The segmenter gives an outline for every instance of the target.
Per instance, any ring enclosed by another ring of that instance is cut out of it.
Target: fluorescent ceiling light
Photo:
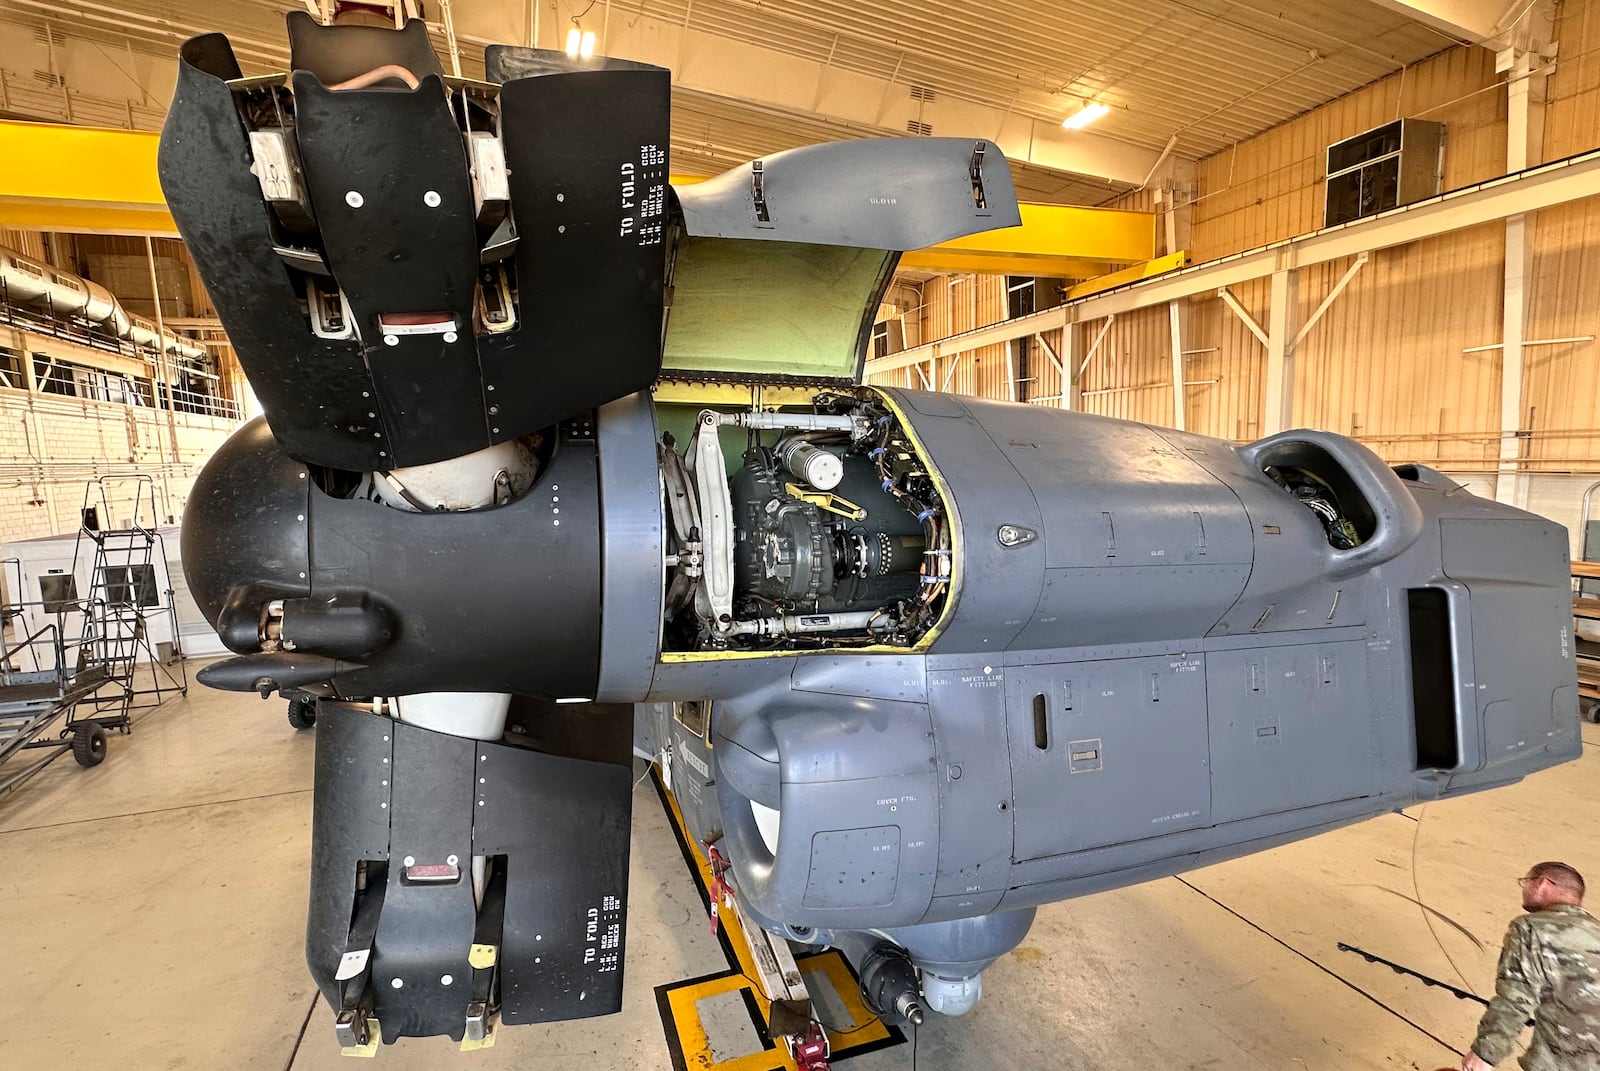
[[[1106,115],[1110,110],[1108,106],[1097,102],[1087,104],[1077,112],[1062,121],[1062,126],[1067,129],[1080,129],[1092,123]]]
[[[595,50],[596,36],[593,31],[585,31],[582,35],[579,55],[583,58],[589,58],[593,56]]]
[[[582,32],[576,25],[569,29],[566,40],[566,51],[570,58],[577,58],[580,52]]]

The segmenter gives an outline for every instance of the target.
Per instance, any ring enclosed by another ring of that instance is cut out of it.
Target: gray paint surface
[[[797,242],[903,251],[919,249],[979,231],[1020,225],[1020,216],[1007,162],[995,145],[982,139],[942,138],[878,138],[819,144],[784,151],[728,171],[704,182],[675,188],[688,233],[695,236]],[[985,204],[976,205],[971,174],[975,153],[980,153]],[[759,168],[762,205],[756,203],[756,175]]]
[[[759,918],[823,931],[928,926],[953,938],[960,920],[1131,883],[1293,840],[1421,800],[1495,785],[1574,756],[1580,748],[1570,674],[1559,645],[1567,586],[1560,526],[1441,486],[1401,480],[1362,451],[1317,433],[1292,433],[1253,450],[1093,416],[889,390],[948,489],[945,506],[960,528],[958,597],[931,649],[901,655],[821,653],[747,662],[747,701],[717,663],[658,670],[656,691],[722,695],[713,726],[718,764],[736,762],[738,740],[759,740],[764,759],[718,782],[720,809],[745,902]],[[1430,585],[1448,591],[1459,659],[1451,680],[1478,701],[1461,705],[1462,764],[1451,770],[1416,769],[1405,591]],[[1373,538],[1348,552],[1333,548],[1316,516],[1263,473],[1261,457],[1313,449],[1312,461],[1343,466],[1371,509]],[[776,857],[758,844],[739,783],[757,775],[782,816]],[[999,545],[998,525],[1024,525],[1039,537],[1019,548]]]

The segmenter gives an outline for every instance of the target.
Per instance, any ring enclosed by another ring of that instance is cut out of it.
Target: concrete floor
[[[1512,788],[1383,818],[1308,842],[1165,881],[1046,907],[1025,943],[986,973],[984,1002],[964,1021],[933,1017],[917,1041],[919,1068],[1268,1069],[1434,1068],[1456,1064],[1477,1020],[1476,1008],[1335,949],[1343,940],[1483,993],[1490,987],[1501,932],[1518,908],[1517,878],[1537,858],[1566,858],[1600,883],[1600,728],[1586,725],[1585,758]],[[113,737],[105,764],[83,771],[66,758],[0,803],[0,1068],[159,1069],[206,1068],[349,1069],[333,1043],[330,1012],[315,996],[302,960],[313,736],[290,731],[282,704],[197,689],[138,722],[132,737]],[[378,1053],[386,1068],[549,1066],[570,1070],[670,1067],[653,987],[725,967],[653,789],[646,783],[636,793],[626,988],[620,1017],[503,1031],[495,1049],[459,1057],[445,1039],[409,1039]],[[842,1063],[858,1071],[913,1067],[909,1043]],[[1436,911],[1431,932],[1418,899]]]

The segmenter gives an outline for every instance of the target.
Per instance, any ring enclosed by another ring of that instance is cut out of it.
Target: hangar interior
[[[180,529],[210,494],[201,470],[246,423],[314,386],[250,377],[250,342],[229,335],[207,255],[157,177],[157,151],[188,38],[227,33],[242,82],[291,69],[284,18],[379,28],[420,19],[448,86],[496,84],[483,49],[496,42],[567,55],[578,72],[608,56],[669,70],[672,204],[705,205],[735,182],[781,205],[784,153],[830,142],[957,139],[981,209],[983,176],[1008,168],[1021,223],[905,248],[880,279],[880,262],[767,258],[726,268],[711,322],[738,321],[766,378],[754,386],[668,339],[642,403],[651,425],[689,443],[706,411],[804,409],[826,380],[805,362],[838,335],[863,384],[913,402],[830,410],[816,427],[853,431],[867,411],[921,478],[940,414],[1044,411],[1101,416],[1245,448],[1296,428],[1330,432],[1428,480],[1561,526],[1559,654],[1576,714],[1594,715],[1600,684],[1600,10],[1597,0],[1111,0],[1091,7],[1013,0],[981,7],[900,0],[454,0],[377,2],[4,0],[0,5],[0,645],[0,750],[0,772],[0,1006],[15,1010],[0,1036],[1,1067],[324,1067],[354,1050],[305,966],[317,734],[316,699],[211,690],[193,679],[233,647],[204,590],[191,592]],[[1528,864],[1557,858],[1594,873],[1598,728],[1585,716],[1576,758],[1469,797],[1403,800],[1366,821],[1216,863],[1202,853],[1141,880],[1041,903],[1030,932],[989,964],[976,1007],[911,1023],[873,1015],[860,959],[793,942],[833,1063],[854,1068],[1456,1067],[1471,1040]],[[720,927],[707,916],[725,873],[696,833],[697,809],[635,742],[625,879],[628,944],[619,1015],[494,1029],[492,1049],[431,1035],[378,1046],[375,1058],[396,1067],[565,1065],[770,1071],[830,1066],[782,1043],[770,1009],[737,869]],[[106,670],[39,717],[37,647],[96,630],[75,655]],[[866,516],[880,475],[863,447],[839,494],[787,491],[826,513]],[[863,285],[879,300],[860,323],[785,299],[819,279]],[[955,633],[932,594],[896,625],[908,650]],[[925,555],[922,522],[948,488],[936,477],[893,535]],[[665,695],[659,674],[648,700],[684,729],[692,706],[710,750],[712,710]],[[653,620],[650,600],[616,581],[605,618]],[[690,666],[707,645],[669,630],[660,661]],[[1105,606],[1081,628],[1140,654]],[[1157,470],[1175,438],[1147,439],[1123,461]],[[812,168],[818,188],[851,186],[846,156]],[[1100,769],[1076,739],[1061,777]],[[1340,636],[1359,647],[1388,644],[1375,625]],[[729,675],[744,672],[768,650],[750,639]],[[674,312],[696,316],[685,264]],[[973,566],[962,597],[1003,581]],[[728,431],[715,463],[742,464]],[[1157,600],[1180,615],[1183,579]],[[569,332],[607,338],[600,314]],[[780,611],[748,629],[794,629]],[[994,448],[1037,449],[1021,430]],[[852,620],[872,638],[879,611]]]

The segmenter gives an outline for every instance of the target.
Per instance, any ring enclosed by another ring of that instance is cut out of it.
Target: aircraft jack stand
[[[830,1071],[831,1044],[822,1025],[814,1019],[809,1018],[811,1011],[808,1003],[802,1006],[804,1010],[795,1010],[790,1006],[801,1002],[774,1002],[772,1006],[770,1028],[775,1037],[781,1037],[795,1062],[798,1071]]]
[[[740,911],[734,891],[724,878],[731,866],[714,846],[708,844],[706,854],[712,877],[709,893],[709,911],[713,933],[724,912],[731,911],[737,923],[733,928],[755,969],[754,980],[759,982],[764,995],[770,1003],[768,1029],[773,1040],[783,1042],[799,1071],[829,1071],[831,1048],[825,1029],[815,1016],[810,995],[788,943],[749,923]]]
[[[737,892],[728,882],[730,866],[716,845],[695,841],[665,783],[658,778],[657,786],[680,848],[704,900],[710,925],[727,960],[728,970],[656,987],[656,995],[674,1071],[702,1068],[712,1071],[738,1066],[739,1071],[830,1071],[832,1061],[904,1044],[907,1039],[897,1027],[880,1021],[867,1005],[854,970],[839,949],[802,952],[797,960],[787,941],[767,934],[741,912]],[[753,1027],[766,1046],[763,1053],[719,1057],[712,1051],[699,1003],[743,992]],[[834,1008],[832,1014],[849,1024],[832,1037],[818,1013],[819,1007]],[[818,1005],[808,984],[821,987]]]

